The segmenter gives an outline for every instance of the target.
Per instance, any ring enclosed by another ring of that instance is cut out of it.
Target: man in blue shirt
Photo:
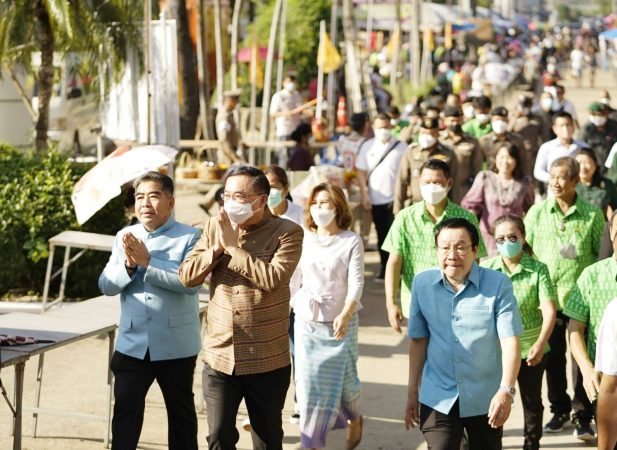
[[[474,225],[462,218],[451,218],[442,222],[435,231],[439,267],[419,273],[413,280],[408,334],[410,338],[408,399],[405,418],[406,428],[413,427],[419,424],[429,448],[448,450],[458,450],[464,429],[467,433],[470,450],[500,450],[503,425],[509,416],[515,391],[514,386],[520,366],[520,346],[519,337],[523,332],[522,322],[511,283],[507,276],[495,271],[479,267],[475,261],[478,255],[479,235]]]
[[[112,425],[112,449],[128,450],[137,448],[143,421],[146,395],[155,378],[165,399],[168,416],[168,448],[176,450],[197,450],[197,421],[192,388],[197,355],[200,350],[200,325],[197,293],[200,287],[186,288],[179,281],[178,267],[199,239],[198,230],[175,221],[172,217],[174,184],[170,178],[157,172],[149,172],[135,180],[135,214],[140,223],[123,229],[117,234],[110,259],[99,279],[99,287],[105,295],[120,295],[121,309],[118,340],[110,365],[115,377],[114,395],[115,401]]]

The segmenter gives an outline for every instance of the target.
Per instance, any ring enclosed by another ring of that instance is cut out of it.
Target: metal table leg
[[[22,362],[15,365],[15,378],[14,401],[16,413],[14,419],[13,436],[14,434],[13,445],[13,450],[21,450],[22,446],[21,444],[22,436],[22,405],[24,381],[25,362]]]
[[[113,373],[110,367],[112,356],[113,356],[115,340],[115,330],[111,330],[108,334],[109,345],[108,350],[108,368],[107,385],[106,408],[104,442],[105,448],[109,448],[111,431],[111,408],[113,392]]]
[[[46,305],[48,298],[51,279],[51,273],[53,264],[55,245],[50,244],[50,250],[49,254],[47,267],[44,288],[43,295],[43,299],[42,312],[45,312]]]
[[[40,353],[39,357],[36,382],[37,380],[37,386],[35,396],[35,408],[35,412],[33,412],[33,421],[32,436],[36,437],[37,426],[38,422],[38,413],[36,409],[38,409],[40,405],[40,400],[42,385],[43,373],[44,363],[44,359],[45,353]]]

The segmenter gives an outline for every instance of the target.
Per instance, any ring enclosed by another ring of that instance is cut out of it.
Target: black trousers
[[[253,445],[255,450],[282,450],[283,431],[282,426],[282,411],[290,381],[291,366],[260,374],[242,375],[228,375],[212,369],[207,363],[204,368],[202,384],[206,403],[209,429],[207,438],[209,450],[235,450],[239,435],[236,425],[236,418],[240,402],[244,399],[246,404],[253,433]]]
[[[557,315],[554,329],[549,339],[549,343],[551,350],[546,356],[547,363],[546,368],[548,392],[548,396],[551,411],[555,414],[569,414],[572,409],[574,410],[573,418],[579,420],[590,421],[593,417],[593,410],[591,404],[588,399],[583,386],[583,378],[579,368],[573,358],[572,361],[572,376],[574,388],[574,397],[571,401],[567,391],[566,362],[566,354],[567,350],[566,341],[566,335],[569,322],[569,318],[562,313],[562,311],[557,311]]]
[[[143,423],[146,394],[155,379],[159,385],[165,401],[168,420],[168,449],[173,450],[197,450],[197,419],[192,388],[197,356],[163,361],[150,361],[149,351],[143,360],[125,355],[115,351],[110,365],[115,377],[114,394],[115,400],[112,424],[112,450],[132,450],[137,447]]]
[[[542,401],[542,383],[546,362],[546,355],[538,365],[532,367],[528,366],[525,360],[521,360],[521,365],[518,377],[519,390],[523,407],[524,419],[524,443],[523,450],[538,450],[540,447],[540,440],[542,436],[543,426],[543,411],[544,409]]]
[[[464,431],[467,433],[469,450],[501,450],[503,427],[493,428],[488,424],[488,415],[483,415],[460,418],[458,400],[447,415],[439,412],[428,406],[421,404],[420,411],[420,427],[426,441],[429,450],[460,450]]]
[[[381,248],[384,241],[393,222],[394,218],[392,207],[392,203],[381,205],[372,205],[372,216],[376,231],[377,237],[377,243],[380,259],[381,266],[379,275],[383,277],[384,276],[389,253],[385,251]]]

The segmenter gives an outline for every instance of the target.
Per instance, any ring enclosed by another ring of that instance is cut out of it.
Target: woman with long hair
[[[520,339],[521,345],[521,367],[517,378],[524,412],[524,443],[523,450],[538,450],[540,446],[539,442],[542,435],[542,418],[543,414],[542,391],[542,382],[546,361],[543,355],[549,351],[548,341],[554,326],[556,315],[555,301],[557,296],[546,265],[535,258],[531,248],[525,241],[525,226],[522,217],[508,213],[494,221],[494,235],[499,255],[483,262],[483,266],[503,273],[511,279],[515,296],[517,300],[523,322],[524,332]]]
[[[478,173],[472,186],[461,202],[461,206],[474,212],[479,218],[480,228],[489,256],[495,255],[497,251],[492,227],[494,220],[505,214],[524,215],[534,202],[535,195],[531,178],[523,175],[523,166],[521,150],[507,141],[500,144],[496,151],[494,167],[490,171],[486,170]]]
[[[360,237],[348,229],[351,223],[351,213],[342,189],[330,183],[323,183],[314,187],[308,199],[305,211],[305,232],[302,255],[299,265],[301,276],[300,286],[291,301],[295,312],[295,377],[297,398],[300,414],[301,444],[303,448],[316,449],[325,448],[327,435],[331,429],[347,427],[347,439],[346,450],[352,450],[359,444],[362,436],[363,418],[360,412],[360,400],[361,386],[357,371],[358,347],[358,310],[362,307],[360,301],[364,283],[363,245]]]
[[[579,174],[580,180],[576,188],[577,195],[585,201],[602,209],[606,216],[610,218],[617,207],[617,191],[613,182],[601,174],[594,151],[588,148],[583,148],[578,150],[574,156],[579,164],[580,168]]]

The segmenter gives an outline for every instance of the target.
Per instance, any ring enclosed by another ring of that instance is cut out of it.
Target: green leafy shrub
[[[77,224],[71,200],[71,195],[74,184],[92,165],[74,165],[64,156],[53,150],[45,153],[21,152],[9,146],[0,144],[0,254],[2,258],[0,264],[0,297],[10,291],[25,292],[42,292],[48,255],[48,239],[65,230],[77,230],[108,234],[114,234],[126,224],[122,196],[117,197],[81,227]],[[109,253],[87,252],[69,270],[66,293],[67,297],[88,297],[98,295],[97,278],[109,257]],[[60,248],[56,250],[54,270],[62,264],[64,249]],[[58,278],[52,285],[52,292],[55,296],[59,282]]]

